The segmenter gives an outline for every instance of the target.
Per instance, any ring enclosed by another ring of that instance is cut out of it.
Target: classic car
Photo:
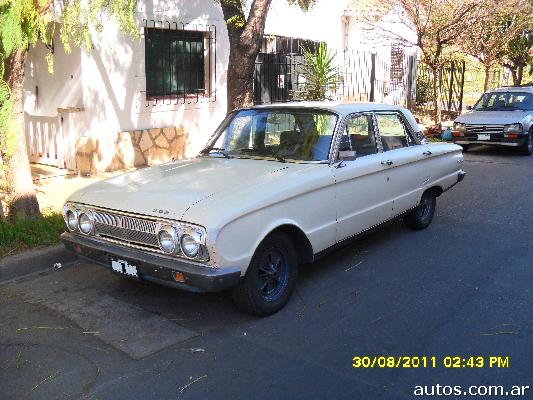
[[[125,276],[194,291],[216,291],[229,289],[239,309],[258,315],[273,314],[285,305],[294,289],[299,265],[310,263],[330,250],[401,216],[409,228],[425,229],[432,221],[438,196],[462,180],[465,174],[461,147],[451,143],[427,143],[410,112],[400,107],[370,103],[298,102],[246,108],[230,112],[197,157],[142,169],[93,184],[73,194],[64,205],[64,217],[68,230],[62,236],[63,243],[80,256]]]
[[[502,146],[510,146],[518,148],[520,153],[524,155],[531,155],[533,151],[533,86],[525,86],[521,87],[505,87],[485,92],[470,111],[455,120],[452,134],[454,142],[462,146],[467,152],[471,144],[482,144]]]

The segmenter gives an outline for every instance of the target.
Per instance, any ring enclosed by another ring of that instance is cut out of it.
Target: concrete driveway
[[[202,295],[185,293],[143,282],[128,281],[101,268],[80,262],[0,286],[0,386],[3,399],[269,399],[412,399],[415,385],[527,385],[533,387],[533,157],[521,157],[505,149],[477,148],[465,155],[467,176],[463,182],[438,199],[436,219],[426,231],[414,232],[397,223],[333,253],[302,271],[297,290],[286,308],[272,317],[260,319],[238,313],[225,293]],[[436,368],[353,369],[352,357],[369,355],[434,356],[439,360]],[[442,358],[455,355],[465,358],[472,356],[508,356],[509,368],[444,368]],[[521,398],[533,398],[532,388]]]

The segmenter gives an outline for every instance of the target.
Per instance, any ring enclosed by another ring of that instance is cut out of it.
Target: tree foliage
[[[485,74],[484,87],[485,92],[488,89],[491,70],[499,64],[503,64],[506,60],[510,64],[517,60],[519,65],[522,60],[521,55],[525,54],[527,63],[527,51],[517,44],[523,44],[524,34],[532,23],[533,17],[531,3],[527,0],[514,0],[501,3],[498,8],[494,10],[491,16],[486,20],[484,24],[474,24],[468,29],[468,33],[464,39],[460,44],[461,49],[467,54],[473,56],[483,65]],[[515,58],[511,57],[515,54]]]
[[[52,0],[0,0],[0,157],[5,173],[4,189],[8,192],[11,198],[20,203],[19,211],[24,211],[24,204],[35,204],[29,214],[39,210],[29,171],[29,166],[25,152],[24,120],[22,116],[23,110],[23,85],[24,67],[27,51],[39,41],[51,45],[57,18],[56,11],[61,13],[62,19],[60,39],[66,51],[70,51],[72,46],[84,46],[89,51],[91,47],[89,29],[91,23],[97,30],[101,30],[103,18],[110,18],[116,21],[123,32],[138,36],[134,15],[136,0],[97,0],[93,1],[67,0],[57,3]],[[49,66],[49,71],[53,71],[53,59],[52,46],[48,46],[51,51],[45,56]],[[61,3],[61,11],[55,8]]]
[[[381,4],[396,14],[398,20],[410,29],[414,34],[414,39],[407,38],[401,35],[393,29],[383,28],[385,35],[411,46],[417,46],[420,50],[421,55],[420,60],[432,69],[433,101],[436,125],[441,122],[441,94],[440,89],[441,85],[440,78],[443,65],[456,58],[460,44],[466,37],[470,27],[484,24],[498,6],[498,0],[485,0],[482,7],[478,0],[381,0]],[[375,21],[364,21],[371,25],[377,26]]]
[[[513,78],[513,84],[517,86],[521,84],[525,73],[529,75],[533,75],[533,14],[529,14],[529,23],[527,27],[515,35],[506,45],[500,56],[501,64],[510,70]]]

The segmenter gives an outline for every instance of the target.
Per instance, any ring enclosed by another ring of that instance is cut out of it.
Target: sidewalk
[[[122,174],[131,170],[114,171],[86,177],[78,175],[70,171],[40,164],[31,164],[32,175],[41,210],[60,211],[67,198],[74,192],[91,184],[99,181],[105,179]]]

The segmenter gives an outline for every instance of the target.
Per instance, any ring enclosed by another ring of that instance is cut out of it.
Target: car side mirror
[[[467,111],[469,111],[473,110],[473,106],[469,105],[467,105],[466,108]]]

